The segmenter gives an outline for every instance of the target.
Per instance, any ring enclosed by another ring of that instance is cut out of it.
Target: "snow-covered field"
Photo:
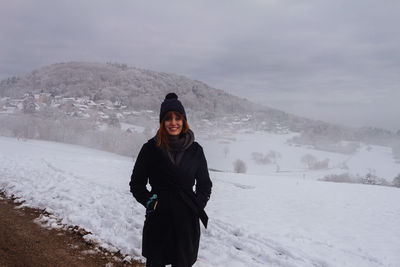
[[[352,156],[323,152],[285,145],[286,136],[260,134],[256,135],[233,135],[230,143],[199,138],[205,149],[210,167],[227,172],[210,172],[214,184],[212,197],[206,209],[210,218],[208,229],[203,229],[197,266],[400,266],[400,189],[391,187],[321,182],[315,179],[332,172],[344,172],[336,164],[346,160],[350,172],[362,174],[373,168],[377,174],[390,180],[400,172],[400,165],[394,163],[389,150],[383,147],[361,148]],[[0,188],[26,201],[23,205],[44,208],[68,225],[78,225],[93,233],[84,238],[95,240],[108,249],[118,250],[135,258],[140,258],[141,248],[141,234],[144,217],[144,208],[135,202],[129,191],[129,180],[134,161],[130,158],[77,146],[32,140],[24,141],[0,136]],[[314,154],[318,159],[330,158],[331,169],[320,171],[307,171],[299,160],[306,153]],[[275,165],[256,165],[251,159],[251,152],[265,153],[271,150],[279,151],[281,155],[277,162],[281,170],[277,173]],[[246,162],[249,174],[236,174],[229,172],[233,167],[232,163],[238,157]],[[44,218],[50,226],[59,227],[54,218]],[[224,152],[224,146],[229,146],[229,153]]]
[[[208,164],[210,168],[231,172],[233,171],[233,162],[239,158],[245,162],[247,169],[246,173],[261,175],[269,174],[284,173],[291,175],[295,174],[310,179],[318,179],[328,174],[334,174],[347,173],[364,176],[368,173],[372,173],[391,182],[400,172],[400,165],[396,163],[392,155],[392,149],[388,147],[376,146],[370,146],[362,143],[356,153],[352,154],[344,154],[320,151],[305,147],[296,146],[288,144],[287,140],[296,135],[292,133],[288,134],[271,134],[263,132],[256,132],[251,134],[235,134],[209,138],[201,138],[201,143],[207,154]],[[314,156],[316,160],[321,161],[327,159],[329,160],[329,165],[327,169],[315,171],[309,171],[300,159],[307,154]],[[278,152],[279,156],[270,164],[257,164],[252,158],[253,152],[265,155],[271,151]],[[347,165],[348,169],[342,167]]]

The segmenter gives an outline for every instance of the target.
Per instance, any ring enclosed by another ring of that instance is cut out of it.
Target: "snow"
[[[5,110],[0,110],[0,114],[13,114],[15,112],[16,108],[12,107],[6,107]]]
[[[215,218],[216,227],[211,220],[210,236],[219,235],[221,240],[230,240],[224,243],[225,248],[221,250],[221,244],[210,242],[215,248],[210,248],[210,243],[202,242],[211,253],[208,257],[213,258],[226,254],[225,250],[230,249],[231,253],[220,264],[232,257],[237,257],[237,261],[251,254],[250,264],[260,263],[287,266],[397,266],[400,262],[398,251],[400,244],[400,209],[394,206],[400,197],[398,189],[374,186],[339,184],[297,179],[283,179],[279,177],[268,177],[214,173],[214,193],[220,196],[220,200],[211,202],[208,208],[210,218]],[[207,240],[210,232],[206,232],[203,240]]]
[[[309,152],[321,160],[328,156],[334,165],[350,156],[285,145],[288,135],[249,135],[241,134],[231,136],[227,158],[222,154],[224,145],[217,139],[199,139],[206,153],[210,167],[230,171],[232,159],[243,158],[248,165],[249,174],[236,174],[228,172],[210,172],[214,184],[212,196],[206,210],[210,218],[208,230],[203,228],[198,261],[195,266],[400,266],[400,206],[400,189],[391,187],[323,182],[315,180],[319,176],[337,170],[333,169],[315,172],[305,170],[299,163],[299,157]],[[141,237],[144,218],[144,208],[133,199],[128,186],[134,161],[127,157],[72,145],[32,140],[23,141],[11,138],[0,137],[0,187],[9,196],[14,195],[25,201],[23,205],[45,209],[50,215],[36,219],[50,227],[59,228],[61,223],[67,225],[78,225],[90,233],[84,239],[98,242],[102,247],[125,254],[135,259],[141,259]],[[395,165],[388,150],[383,147],[362,148],[347,161],[351,172],[363,172],[372,167],[381,175],[399,174],[399,165]],[[278,163],[289,172],[277,172],[268,166],[253,164],[250,158],[252,152],[257,151],[265,153],[270,150],[279,151],[282,156]]]
[[[144,132],[145,128],[146,127],[131,124],[127,123],[122,123],[124,122],[120,123],[120,125],[121,129],[125,131],[129,129],[130,130],[133,132],[142,133]]]
[[[262,132],[255,132],[251,134],[244,133],[238,134],[224,135],[220,137],[201,138],[201,144],[205,149],[208,164],[210,168],[224,171],[233,172],[233,162],[237,159],[243,160],[246,164],[248,174],[266,175],[267,174],[277,174],[277,169],[283,173],[288,173],[290,176],[294,174],[312,179],[318,179],[328,174],[338,174],[347,172],[354,175],[365,175],[370,172],[374,173],[379,177],[384,178],[390,182],[400,173],[400,166],[393,157],[391,148],[379,146],[369,146],[362,144],[357,152],[351,155],[321,151],[316,150],[306,147],[296,146],[288,144],[288,140],[297,134],[292,133],[286,134],[273,134]],[[329,168],[326,170],[309,171],[300,159],[307,154],[313,155],[319,160],[329,159]],[[277,151],[281,156],[275,164],[260,165],[255,163],[251,156],[254,151],[266,155],[270,151]],[[339,167],[344,163],[349,167],[349,171]],[[227,147],[228,151],[226,158],[224,151]]]

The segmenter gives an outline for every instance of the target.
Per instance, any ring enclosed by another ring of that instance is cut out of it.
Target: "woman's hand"
[[[146,206],[146,215],[149,215],[155,212],[158,202],[158,198],[156,194],[152,194],[154,195],[147,201]]]

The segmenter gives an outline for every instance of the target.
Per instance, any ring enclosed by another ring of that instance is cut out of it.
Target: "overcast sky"
[[[58,62],[79,61],[126,63],[130,66],[180,74],[203,81],[212,86],[266,105],[297,114],[347,125],[362,126],[369,125],[395,130],[400,129],[400,38],[400,0],[394,0],[272,0],[200,0],[196,1],[158,0],[147,1],[141,0],[78,0],[20,0],[8,1],[0,1],[0,79],[27,73],[39,67]]]

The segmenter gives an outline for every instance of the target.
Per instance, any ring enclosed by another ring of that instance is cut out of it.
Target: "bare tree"
[[[394,187],[399,187],[400,189],[400,174],[398,175],[397,175],[394,179],[392,183]]]
[[[113,128],[117,128],[119,129],[121,127],[120,122],[116,114],[115,113],[111,113],[109,116],[109,125]]]
[[[328,169],[329,165],[329,160],[327,157],[327,159],[320,161],[316,161],[312,164],[311,169],[316,170]]]
[[[375,185],[376,184],[380,184],[380,180],[374,172],[375,171],[371,171],[367,173],[362,179],[362,183],[367,184]]]
[[[23,105],[23,113],[30,114],[34,113],[36,110],[36,106],[34,102],[34,98],[33,97],[29,97],[25,99],[24,98]]]
[[[270,157],[269,159],[268,155],[263,155],[262,153],[256,152],[254,152],[250,155],[252,155],[252,159],[256,162],[254,163],[262,165],[270,164],[271,162]]]
[[[270,160],[272,163],[276,163],[277,161],[277,159],[281,158],[281,154],[279,152],[272,150],[271,149],[267,155],[266,155]]]
[[[225,146],[223,151],[224,153],[225,158],[227,158],[227,156],[229,152],[229,147],[227,146]]]
[[[309,169],[311,169],[313,165],[317,160],[316,159],[313,155],[309,154],[304,155],[301,159],[301,162],[306,165]]]
[[[237,173],[245,173],[247,169],[245,162],[239,159],[238,159],[233,163],[234,165],[234,171]]]

